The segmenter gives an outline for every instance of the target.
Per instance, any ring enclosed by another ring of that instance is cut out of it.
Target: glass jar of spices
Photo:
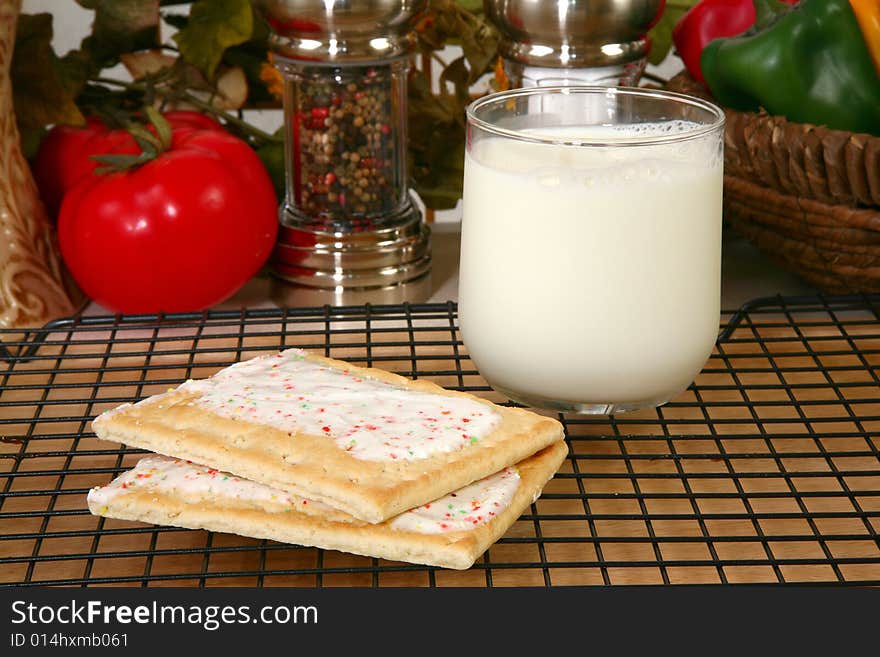
[[[273,58],[283,77],[286,144],[286,196],[280,212],[279,237],[272,263],[274,275],[297,285],[339,292],[399,286],[426,279],[430,270],[430,232],[410,194],[407,175],[406,126],[407,73],[410,65],[412,24],[427,3],[419,1],[363,0],[253,0],[272,27]]]
[[[401,102],[406,83],[406,64],[400,60],[388,64],[340,67],[285,64],[282,69],[293,82],[290,87],[288,138],[291,144],[287,170],[292,179],[288,189],[290,211],[297,215],[301,223],[325,230],[368,230],[387,223],[397,210],[409,202],[406,169],[405,143],[393,127],[402,123],[405,107]]]

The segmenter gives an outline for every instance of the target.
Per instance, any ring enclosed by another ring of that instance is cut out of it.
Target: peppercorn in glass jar
[[[388,64],[338,67],[299,65],[288,66],[284,72],[291,81],[286,90],[290,97],[284,105],[292,115],[287,123],[292,148],[288,149],[288,207],[304,225],[327,231],[371,229],[379,226],[400,207],[409,203],[405,166],[405,135],[391,134],[406,124],[400,117],[404,112],[406,62],[395,61]]]
[[[279,294],[285,304],[304,301],[339,304],[363,302],[359,295],[381,290],[384,302],[415,301],[430,290],[431,249],[430,231],[408,186],[407,147],[407,77],[413,51],[415,22],[427,5],[426,0],[252,0],[271,28],[270,41],[274,62],[283,76],[286,183],[285,198],[279,212],[279,232],[270,267],[275,278],[297,289],[296,300]]]

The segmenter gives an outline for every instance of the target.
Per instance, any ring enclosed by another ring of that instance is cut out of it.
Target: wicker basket
[[[880,137],[834,130],[790,122],[779,116],[725,110],[727,118],[725,137],[724,215],[729,224],[783,267],[798,274],[826,293],[880,292]],[[671,90],[711,99],[702,87],[684,72],[671,79],[667,86]]]

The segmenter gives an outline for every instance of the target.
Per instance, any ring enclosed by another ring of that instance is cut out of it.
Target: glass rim
[[[467,123],[499,136],[532,143],[578,147],[628,147],[672,143],[697,139],[723,129],[726,119],[724,111],[715,104],[694,96],[665,90],[634,87],[614,87],[590,85],[566,85],[558,86],[519,88],[487,94],[471,102],[466,108]],[[664,100],[699,108],[710,113],[715,119],[693,129],[675,133],[611,139],[574,138],[555,136],[540,136],[516,129],[503,128],[476,115],[484,106],[506,100],[528,96],[545,95],[571,95],[575,94],[638,97]]]

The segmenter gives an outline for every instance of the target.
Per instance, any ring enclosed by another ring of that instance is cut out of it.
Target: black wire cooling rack
[[[0,583],[7,585],[242,586],[544,586],[613,584],[799,583],[880,584],[880,378],[880,298],[775,298],[756,301],[725,317],[715,353],[690,389],[661,409],[616,416],[562,416],[571,456],[529,511],[469,571],[449,571],[235,536],[102,519],[89,514],[84,500],[90,487],[103,484],[138,461],[140,452],[95,439],[89,421],[103,410],[162,391],[192,377],[207,376],[230,363],[281,347],[300,346],[337,358],[392,370],[504,402],[480,378],[460,341],[454,304],[241,311],[153,317],[83,317],[55,322],[40,330],[0,333],[6,348],[0,366]]]

